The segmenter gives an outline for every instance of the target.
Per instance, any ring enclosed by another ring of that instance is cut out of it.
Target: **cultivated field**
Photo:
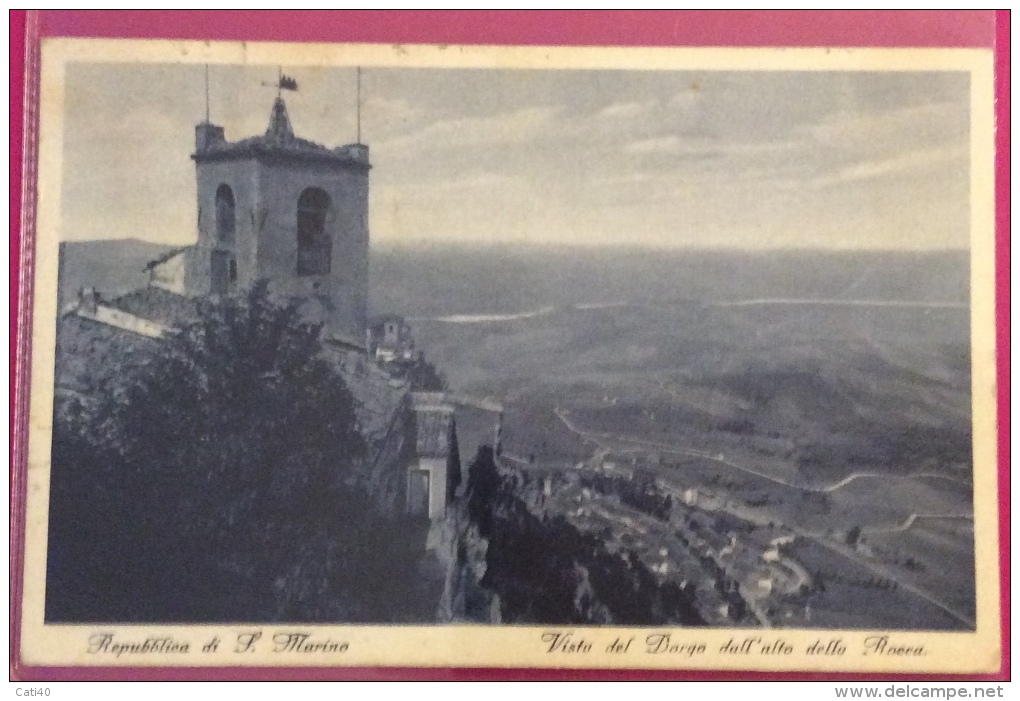
[[[734,269],[753,276],[755,260],[766,267],[760,280],[782,280],[783,292],[740,299],[749,283],[721,276],[710,291],[703,275],[697,278],[698,299],[678,277],[672,299],[634,299],[615,281],[616,302],[554,304],[539,298],[531,310],[480,307],[411,321],[420,345],[446,372],[457,390],[501,398],[507,408],[503,446],[506,459],[542,475],[557,470],[646,476],[675,497],[670,526],[657,538],[632,531],[635,517],[616,516],[616,536],[656,561],[659,551],[673,552],[691,522],[701,529],[682,544],[703,559],[723,556],[730,575],[742,583],[746,602],[773,625],[952,629],[973,627],[974,601],[970,420],[969,318],[965,285],[957,296],[943,294],[947,274],[927,288],[921,271],[931,257],[906,258],[898,290],[875,265],[852,289],[826,289],[817,267],[832,271],[831,280],[846,280],[839,255],[820,256],[809,275],[814,298],[785,296],[798,292],[774,260],[747,255]],[[604,504],[574,517],[580,526],[601,529],[613,523]],[[859,255],[842,260],[849,269],[862,265]],[[966,258],[960,255],[951,271],[966,270]],[[697,495],[693,504],[680,505],[683,495]],[[672,572],[680,571],[683,558],[675,557]],[[777,549],[771,541],[793,541]]]

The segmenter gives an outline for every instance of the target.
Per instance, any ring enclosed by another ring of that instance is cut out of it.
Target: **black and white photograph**
[[[994,521],[974,522],[995,509],[994,434],[974,428],[991,407],[974,378],[994,377],[974,346],[986,320],[991,243],[974,168],[986,166],[973,69],[919,61],[892,69],[876,61],[767,62],[623,61],[620,66],[488,61],[404,61],[396,46],[387,61],[353,58],[319,64],[282,51],[272,60],[90,58],[85,53],[60,62],[59,125],[41,133],[56,154],[43,235],[54,235],[49,268],[53,324],[33,352],[48,353],[52,389],[41,444],[46,468],[40,625],[78,631],[83,655],[139,646],[131,626],[177,631],[223,626],[229,642],[249,627],[282,652],[340,652],[345,631],[534,631],[536,654],[580,652],[601,631],[624,631],[658,665],[668,656],[714,654],[763,651],[775,639],[867,647],[861,663],[912,654],[927,633],[979,633],[998,597],[979,572],[997,568]]]

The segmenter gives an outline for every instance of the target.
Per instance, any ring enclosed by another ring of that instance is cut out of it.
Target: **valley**
[[[416,338],[458,391],[502,398],[505,410],[500,464],[521,476],[530,506],[537,514],[562,515],[582,531],[601,535],[618,552],[632,551],[662,580],[696,587],[701,616],[713,626],[966,630],[975,627],[969,383],[968,313],[961,304],[818,304],[771,302],[718,304],[688,300],[669,304],[655,302],[570,305],[517,312],[412,319]],[[464,456],[492,437],[467,423],[459,427]]]
[[[539,518],[565,517],[578,530],[600,537],[613,552],[632,553],[662,581],[694,589],[700,617],[710,626],[739,626],[967,630],[975,628],[975,593],[968,258],[966,252],[742,252],[426,246],[373,250],[370,301],[374,313],[395,312],[405,317],[426,357],[441,370],[451,391],[498,401],[504,407],[499,466],[519,478],[521,497]],[[92,286],[109,296],[143,282],[145,262],[167,248],[130,240],[64,244],[61,297],[66,302],[80,286]],[[456,416],[461,457],[466,468],[479,446],[494,444],[492,414],[465,409]],[[135,277],[120,279],[95,261],[111,261]]]

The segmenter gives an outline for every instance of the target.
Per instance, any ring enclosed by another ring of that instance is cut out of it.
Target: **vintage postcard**
[[[280,44],[44,39],[41,54],[39,149],[20,661],[31,667],[480,667],[944,673],[988,673],[1001,667],[995,402],[992,52],[972,49],[624,49]]]

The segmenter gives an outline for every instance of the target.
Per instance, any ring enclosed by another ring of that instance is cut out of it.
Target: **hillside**
[[[59,299],[61,304],[70,300],[81,287],[93,287],[108,297],[115,296],[147,284],[148,276],[144,269],[146,263],[176,247],[132,239],[110,239],[112,240],[61,242],[61,268],[59,276]]]
[[[419,317],[459,314],[511,313],[571,304],[640,303],[670,303],[680,300],[716,301],[774,298],[913,300],[967,303],[969,286],[969,257],[967,251],[887,252],[668,250],[633,248],[569,248],[546,246],[460,246],[435,244],[416,248],[376,246],[371,253],[370,306],[376,312],[393,312]]]
[[[379,244],[371,252],[370,302],[373,313],[393,312],[416,317],[458,314],[507,313],[563,305],[688,300],[735,300],[767,297],[903,299],[965,303],[969,297],[969,257],[966,251],[906,252],[842,252],[796,251],[767,252],[570,248],[533,245],[518,246],[429,244],[418,247],[396,247]],[[146,279],[144,264],[175,247],[133,239],[63,242],[62,299],[81,286],[92,286],[112,294],[144,284]]]

